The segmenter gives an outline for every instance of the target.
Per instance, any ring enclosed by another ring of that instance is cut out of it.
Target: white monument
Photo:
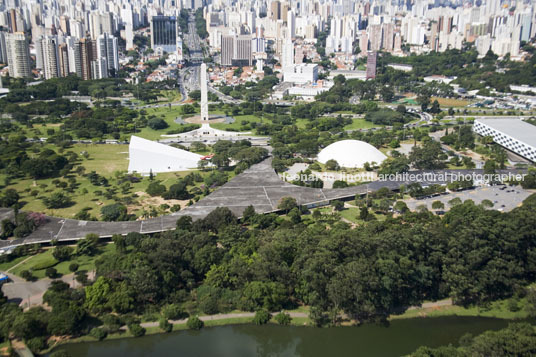
[[[209,121],[208,106],[208,101],[207,68],[206,64],[202,62],[201,67],[200,79],[201,95],[201,103],[200,107],[201,111],[201,121],[208,125]]]
[[[229,132],[212,128],[209,124],[208,101],[208,90],[207,67],[205,63],[202,63],[200,67],[200,79],[201,101],[200,105],[201,115],[200,114],[201,122],[201,128],[179,134],[161,135],[168,138],[177,137],[187,139],[197,138],[226,139],[244,134],[248,134],[250,132],[245,132],[241,133],[237,132]]]

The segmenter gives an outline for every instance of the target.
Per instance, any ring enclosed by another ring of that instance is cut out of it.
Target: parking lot
[[[432,210],[432,203],[435,201],[441,201],[445,206],[444,211],[448,211],[450,208],[449,201],[457,197],[463,201],[467,200],[471,200],[475,202],[475,204],[479,204],[484,200],[490,200],[493,204],[492,209],[503,211],[509,211],[516,207],[521,205],[523,200],[532,194],[532,192],[525,190],[520,187],[514,187],[504,186],[479,187],[473,189],[462,191],[449,193],[434,197],[423,199],[410,199],[404,200],[410,210],[415,210],[417,207],[425,205],[430,210]]]

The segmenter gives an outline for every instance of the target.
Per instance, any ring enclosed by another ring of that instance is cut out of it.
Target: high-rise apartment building
[[[376,75],[377,54],[376,52],[370,51],[369,50],[367,57],[366,80],[367,79],[375,79]]]
[[[45,79],[56,78],[60,76],[58,39],[57,36],[45,36],[37,40],[41,44],[37,50],[41,50],[41,55],[43,66],[42,66],[44,77]]]
[[[80,59],[81,71],[81,76],[83,80],[88,80],[92,79],[92,63],[96,58],[96,54],[94,57],[94,47],[96,47],[93,41],[89,38],[81,38],[79,46]]]
[[[252,66],[252,40],[251,35],[223,35],[221,39],[221,64],[225,66]]]
[[[177,25],[177,20],[175,16],[153,16],[151,20],[150,31],[151,29],[151,48],[156,51],[160,49],[164,52],[175,52],[176,50],[177,36],[178,32]]]
[[[68,47],[66,43],[63,43],[58,46],[59,64],[59,71],[60,71],[59,75],[62,77],[68,76],[70,72],[69,68]]]
[[[22,31],[17,33],[8,34],[6,40],[6,49],[10,76],[16,78],[31,77],[31,69],[29,47],[28,40]]]
[[[106,33],[99,36],[96,42],[97,46],[97,60],[105,59],[106,63],[105,68],[102,68],[100,72],[102,73],[107,72],[107,77],[113,73],[115,75],[119,69],[118,49],[117,38]]]

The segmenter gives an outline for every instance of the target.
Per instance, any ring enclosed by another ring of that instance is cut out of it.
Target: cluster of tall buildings
[[[521,44],[533,38],[536,33],[534,1],[523,0],[260,0],[120,0],[115,2],[104,0],[5,0],[0,3],[0,61],[8,62],[12,76],[30,76],[32,68],[30,57],[36,59],[36,68],[46,79],[73,73],[89,78],[100,78],[112,75],[118,70],[117,51],[119,36],[124,40],[126,51],[134,48],[134,32],[144,28],[150,30],[151,44],[156,54],[175,53],[182,58],[182,38],[178,24],[180,11],[184,9],[202,9],[207,28],[209,48],[224,66],[257,64],[257,69],[261,69],[271,53],[283,68],[300,64],[303,57],[307,55],[302,44],[314,44],[321,36],[327,55],[332,53],[347,59],[358,54],[365,56],[369,51],[385,51],[400,55],[409,47],[414,52],[444,51],[450,48],[462,48],[464,43],[474,43],[482,57],[490,49],[501,57],[508,53],[514,58],[520,55]]]
[[[115,75],[119,69],[119,53],[118,38],[113,35],[118,32],[119,23],[112,12],[105,11],[106,6],[102,9],[94,9],[90,3],[81,2],[53,1],[34,2],[17,0],[9,0],[0,5],[0,40],[0,62],[7,64],[10,77],[32,77],[39,74],[46,79],[67,76],[74,73],[84,79],[99,79]]]

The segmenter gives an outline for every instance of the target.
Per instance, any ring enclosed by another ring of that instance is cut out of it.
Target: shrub
[[[44,260],[43,261],[36,264],[32,266],[32,270],[41,270],[49,268],[55,266],[58,262],[56,259],[52,258]]]
[[[79,266],[79,264],[74,262],[70,264],[68,268],[70,272],[76,272],[78,270]]]
[[[263,309],[261,310],[256,311],[255,316],[253,320],[254,323],[258,325],[263,325],[269,322],[271,318],[271,315],[267,310]]]
[[[159,322],[159,326],[162,331],[167,332],[171,332],[173,328],[173,326],[167,319],[163,318],[161,318]]]
[[[102,328],[94,328],[90,330],[90,335],[100,341],[107,337],[107,331]]]
[[[134,323],[127,326],[131,334],[135,337],[140,337],[144,335],[145,335],[146,329],[141,326],[138,324]]]
[[[187,326],[189,329],[193,329],[198,330],[204,327],[204,322],[197,317],[198,316],[192,316],[194,317],[190,317],[187,322]]]
[[[289,325],[292,319],[290,315],[288,313],[280,312],[275,316],[275,320],[281,325]]]

